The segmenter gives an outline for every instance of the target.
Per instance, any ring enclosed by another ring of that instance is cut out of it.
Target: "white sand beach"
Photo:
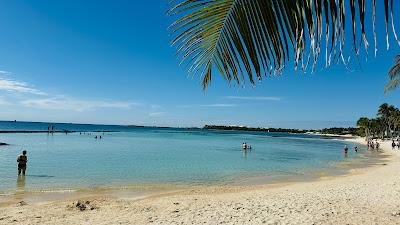
[[[173,193],[162,194],[139,199],[134,199],[105,196],[80,196],[73,199],[66,199],[43,203],[35,203],[29,204],[14,203],[0,207],[0,224],[47,224],[51,225],[82,224],[400,224],[400,151],[391,149],[389,141],[380,145],[388,157],[379,165],[367,168],[355,169],[348,174],[343,176],[322,178],[316,181],[291,183],[287,184],[253,186],[245,188],[234,188],[227,190],[223,188],[205,188],[180,191]],[[78,199],[86,206],[76,207]],[[362,143],[363,138],[353,140]]]

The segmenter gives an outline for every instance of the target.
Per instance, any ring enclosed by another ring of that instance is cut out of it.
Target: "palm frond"
[[[394,63],[388,73],[389,81],[387,85],[385,87],[385,92],[388,92],[396,88],[400,85],[400,55],[397,55],[394,60]]]
[[[177,48],[181,63],[188,65],[189,74],[201,75],[203,90],[209,85],[216,69],[226,80],[235,82],[240,85],[245,85],[247,81],[252,85],[263,77],[273,74],[279,74],[289,61],[293,60],[296,69],[301,63],[301,70],[307,70],[310,61],[312,61],[312,71],[315,67],[325,38],[325,64],[327,68],[333,62],[341,62],[346,65],[347,61],[344,54],[345,40],[346,8],[350,8],[352,33],[352,48],[358,56],[359,48],[356,39],[360,37],[367,53],[369,44],[367,39],[365,22],[367,5],[366,0],[300,0],[296,1],[268,0],[182,0],[173,2],[168,14],[180,17],[169,27],[175,37],[173,43]],[[393,0],[384,0],[386,29],[386,35],[388,35],[389,13],[391,17],[392,29],[396,40],[400,45],[394,27]],[[375,30],[376,0],[371,3],[375,51],[376,55],[376,35]],[[389,44],[388,36],[386,37],[388,48]]]

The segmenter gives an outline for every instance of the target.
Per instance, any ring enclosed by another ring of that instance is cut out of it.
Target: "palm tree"
[[[372,137],[380,137],[383,141],[384,137],[385,130],[386,128],[385,123],[382,118],[378,117],[378,118],[371,119],[369,125],[372,133]]]
[[[388,105],[390,104],[384,103],[379,106],[377,115],[385,119],[389,116],[389,114],[391,106]]]
[[[400,85],[400,55],[397,55],[394,60],[394,64],[393,65],[389,71],[388,75],[389,77],[389,81],[385,88],[385,92],[391,91]]]
[[[389,136],[389,132],[390,134],[392,130],[391,131],[392,124],[390,119],[390,115],[394,113],[396,110],[396,108],[392,105],[390,105],[386,103],[380,105],[378,109],[378,115],[382,120],[385,126],[385,130],[387,135]]]
[[[357,126],[362,129],[364,130],[366,139],[369,139],[370,133],[370,119],[369,119],[366,117],[361,117],[357,122]]]
[[[379,108],[377,113],[378,117],[373,119],[369,119],[365,117],[361,117],[357,122],[357,126],[362,130],[364,130],[367,140],[371,137],[373,138],[377,136],[383,138],[385,137],[385,133],[393,137],[393,134],[397,134],[398,130],[400,127],[400,109],[386,103],[383,103]]]
[[[376,54],[376,36],[375,29],[376,7],[377,1],[354,0],[230,0],[172,0],[173,5],[167,13],[180,17],[171,25],[170,29],[175,36],[173,43],[177,48],[181,63],[186,63],[190,74],[202,76],[203,90],[209,85],[216,69],[227,81],[234,81],[241,86],[248,82],[253,85],[255,81],[272,74],[280,74],[289,61],[293,62],[295,68],[300,66],[303,71],[310,67],[314,70],[318,59],[324,48],[325,66],[327,67],[334,63],[342,62],[346,67],[348,63],[348,54],[359,56],[362,43],[367,53],[369,43],[367,39],[365,21],[366,16],[372,16],[372,31],[374,35],[375,56]],[[389,27],[387,23],[391,22],[394,36],[400,47],[394,27],[393,0],[378,1],[385,10],[386,36],[387,48],[389,48],[388,34]],[[346,37],[345,30],[346,21],[350,21],[352,29],[351,48],[345,44]],[[372,15],[366,15],[367,4],[371,9]],[[359,37],[362,41],[357,44]],[[344,51],[351,49],[351,52]]]
[[[400,120],[400,110],[397,108],[395,108],[391,111],[390,111],[388,119],[390,126],[389,128],[391,132],[391,133],[392,138],[394,133],[395,134],[399,124]]]

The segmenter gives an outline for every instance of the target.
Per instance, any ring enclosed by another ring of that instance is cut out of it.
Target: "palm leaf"
[[[323,40],[322,35],[325,31],[325,63],[327,67],[340,60],[346,65],[344,53],[345,44],[346,4],[349,4],[352,28],[352,48],[357,56],[360,52],[356,39],[360,37],[367,53],[369,44],[367,39],[365,21],[367,4],[365,0],[284,0],[182,0],[173,2],[168,14],[179,17],[169,28],[175,37],[173,43],[178,49],[178,56],[183,64],[187,65],[190,74],[202,76],[203,90],[209,85],[216,69],[227,81],[234,81],[239,85],[245,85],[248,81],[252,86],[256,81],[272,74],[279,74],[289,61],[292,61],[296,69],[301,64],[301,69],[306,70],[312,58],[312,69],[314,70],[320,54]],[[397,37],[394,27],[393,0],[384,0],[386,29],[388,35],[389,12],[392,20],[392,28],[396,41]],[[376,39],[375,28],[376,0],[371,3],[375,51],[376,55]],[[357,34],[357,25],[361,32]],[[387,43],[389,48],[388,36]]]
[[[394,63],[388,73],[389,78],[389,82],[388,83],[385,87],[385,92],[388,92],[396,88],[400,85],[400,55],[397,55],[394,60]]]

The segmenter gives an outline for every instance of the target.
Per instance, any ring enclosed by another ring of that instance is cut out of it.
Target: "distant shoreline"
[[[121,132],[119,131],[100,131],[102,130],[96,131],[77,131],[59,130],[54,131],[36,130],[0,130],[0,133],[50,133],[48,134],[55,133],[76,133],[80,132],[81,133],[91,133],[89,132],[98,133],[104,133],[117,132]]]
[[[66,125],[89,126],[96,126],[115,127],[119,127],[124,129],[128,128],[145,128],[168,129],[198,130],[201,130],[242,131],[258,132],[279,133],[306,134],[310,134],[321,135],[328,134],[340,135],[340,136],[349,134],[359,136],[353,132],[358,128],[350,127],[337,127],[314,129],[290,128],[259,127],[255,127],[235,125],[215,125],[207,124],[202,127],[190,126],[186,127],[172,126],[162,126],[146,125],[112,124],[81,123],[65,122],[54,122],[32,121],[3,120],[0,120],[0,123],[15,123],[38,124],[42,124],[47,126],[52,125]],[[0,129],[0,133],[42,133],[36,131],[26,130],[27,132],[21,132],[18,130],[12,130],[17,132],[4,132]],[[71,133],[78,132],[82,131],[71,131]],[[47,130],[39,130],[43,132],[47,132]],[[86,131],[89,132],[98,132],[96,131]],[[60,131],[56,133],[61,133],[64,131]]]

